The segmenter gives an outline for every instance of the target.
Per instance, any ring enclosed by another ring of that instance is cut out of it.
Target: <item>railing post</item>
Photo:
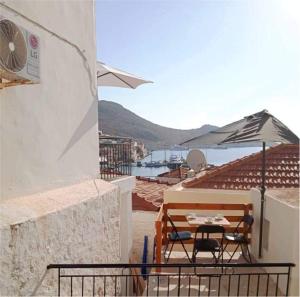
[[[58,296],[60,296],[60,280],[61,272],[60,268],[58,268]]]
[[[291,266],[288,267],[287,280],[286,295],[287,297],[289,295],[289,291],[290,277]]]
[[[243,223],[243,233],[245,238],[248,239],[248,235],[247,228],[245,223]],[[244,216],[247,215],[249,215],[249,204],[244,204]]]
[[[156,242],[156,253],[155,260],[157,264],[161,264],[161,259],[162,241],[162,221],[159,220],[155,222],[156,234],[155,238]],[[156,271],[159,272],[162,270],[160,268],[156,268]]]
[[[167,234],[168,218],[168,204],[163,204],[163,243],[165,246],[167,239]]]

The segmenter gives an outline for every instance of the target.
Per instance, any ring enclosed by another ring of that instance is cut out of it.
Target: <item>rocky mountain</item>
[[[98,105],[99,129],[106,134],[130,137],[142,141],[148,149],[157,149],[167,147],[178,144],[184,141],[216,129],[218,127],[210,125],[203,125],[201,128],[185,130],[169,128],[155,124],[139,116],[117,103],[109,101],[101,100]]]

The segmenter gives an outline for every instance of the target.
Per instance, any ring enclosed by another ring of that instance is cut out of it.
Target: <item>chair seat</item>
[[[217,252],[221,250],[221,247],[218,241],[214,239],[197,239],[195,242],[195,247],[194,245],[195,250],[200,251],[215,251]]]
[[[247,243],[247,239],[245,238],[243,234],[235,233],[226,233],[225,232],[224,237],[227,241],[233,241],[239,243]]]
[[[182,231],[180,232],[173,232],[168,235],[170,240],[172,241],[187,240],[192,239],[192,233],[189,231]],[[177,235],[178,233],[178,237]]]

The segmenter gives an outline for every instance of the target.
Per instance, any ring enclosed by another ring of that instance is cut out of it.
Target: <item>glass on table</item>
[[[214,218],[209,216],[207,218],[206,216],[205,223],[208,224],[212,224],[214,220]]]
[[[224,216],[224,215],[220,213],[215,216],[215,220],[219,221],[223,220]]]
[[[188,220],[191,220],[196,219],[197,215],[196,213],[188,213],[186,216]]]

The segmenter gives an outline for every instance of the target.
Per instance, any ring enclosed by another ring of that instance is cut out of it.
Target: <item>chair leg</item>
[[[195,251],[193,251],[192,258],[192,263],[196,263],[196,258],[197,252]]]
[[[252,264],[252,260],[251,255],[249,249],[248,244],[246,244],[247,251],[249,258],[250,263]]]
[[[227,263],[229,263],[230,262],[237,251],[240,245],[241,244],[237,244],[237,246],[234,251]]]
[[[218,260],[222,259],[221,260],[222,264],[223,262],[224,258],[223,260],[224,251],[225,251],[223,247],[224,246],[222,246],[218,253]]]
[[[241,245],[242,255],[243,257],[247,263],[252,263],[252,261],[249,249],[247,244],[243,244]]]
[[[163,253],[165,261],[166,261],[166,253],[168,248],[169,242],[169,240],[168,240],[165,246],[164,253]]]
[[[156,262],[155,261],[156,249],[156,238],[154,238],[153,247],[153,252],[152,263]]]
[[[222,265],[224,262],[224,249],[222,248],[221,252],[223,253],[221,255],[222,259]],[[222,268],[222,273],[223,271],[223,266]]]
[[[223,264],[223,259],[224,261],[223,256],[225,251],[229,254],[230,257],[230,254],[225,250],[227,246],[229,244],[226,244],[225,247],[225,249],[222,245],[221,248],[218,253],[218,260],[221,259],[222,261]]]
[[[221,262],[222,260],[221,264],[225,263],[224,262],[224,257],[223,259],[224,251],[223,247],[222,246],[221,255]],[[223,265],[221,268],[221,272],[223,273],[224,267],[223,269]]]
[[[224,250],[222,246],[221,248],[218,252],[218,256],[219,257],[215,258],[216,264],[218,264],[221,258],[221,264],[225,263],[224,262],[223,256],[224,252]],[[221,268],[222,274],[223,272],[223,265]]]
[[[213,256],[214,261],[215,259],[215,263],[217,263],[217,259],[214,252],[211,252],[211,253]]]
[[[175,241],[172,241],[171,249],[170,249],[168,257],[166,261],[167,264],[168,262],[172,251]]]
[[[193,249],[191,263],[196,264],[196,258],[197,252],[194,250]],[[194,266],[194,274],[197,275],[197,268],[198,267]]]
[[[186,249],[182,241],[180,241],[183,248],[187,256],[190,263],[192,263],[192,262]]]
[[[223,249],[223,254],[225,252],[230,256],[231,256],[229,252],[227,251],[227,247],[229,243],[229,241],[227,241],[224,248]]]

